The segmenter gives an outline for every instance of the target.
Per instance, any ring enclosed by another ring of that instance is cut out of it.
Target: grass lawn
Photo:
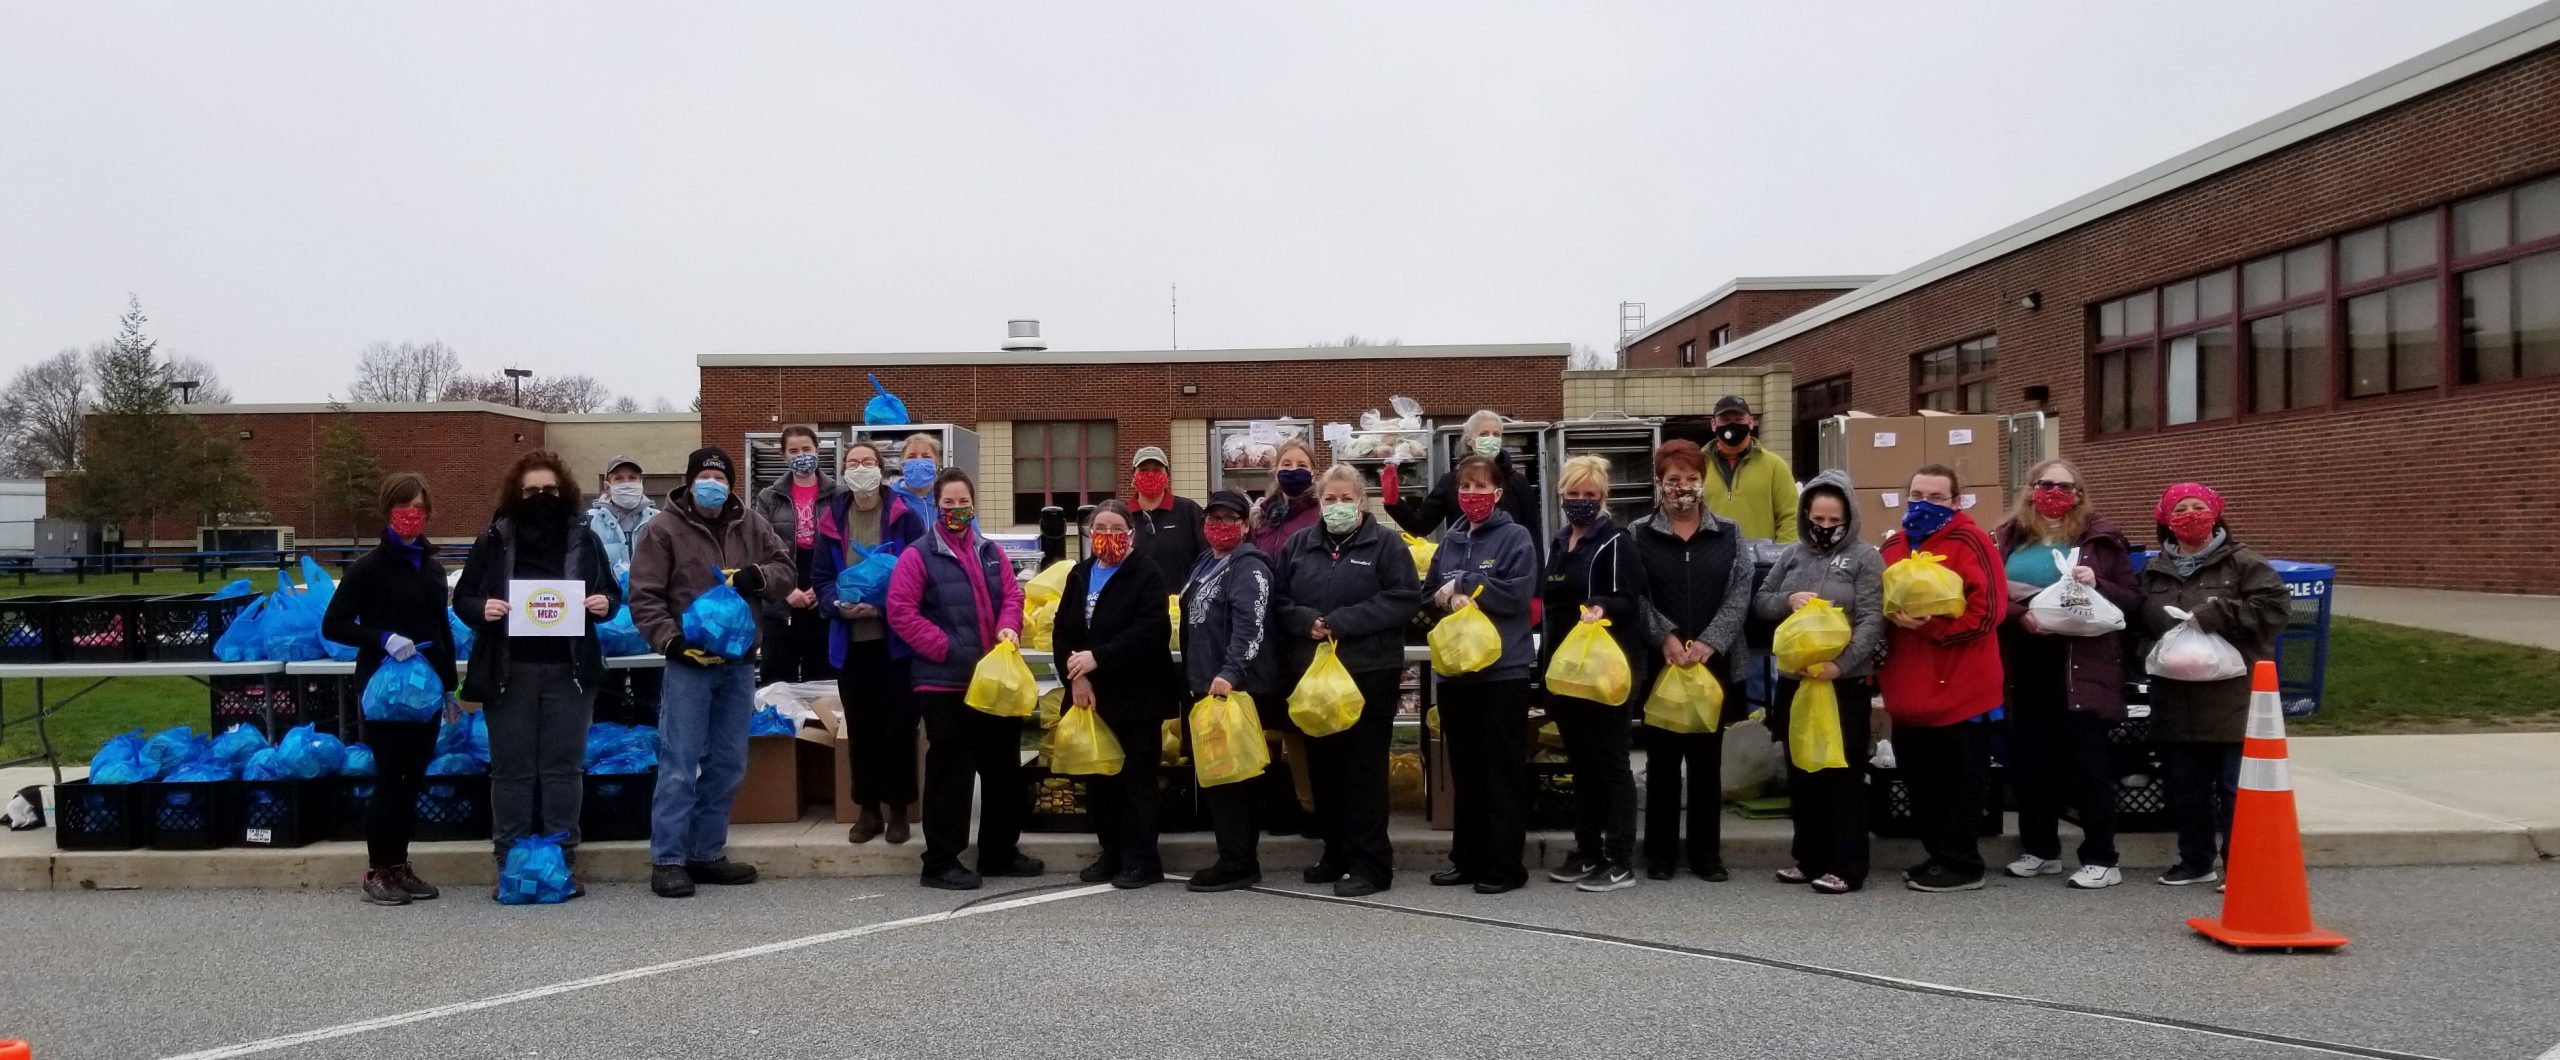
[[[2560,653],[2431,631],[2339,617],[2333,619],[2324,697],[2318,715],[2288,721],[2289,730],[2306,735],[2543,730],[2560,729]]]
[[[211,593],[232,580],[249,576],[262,592],[276,587],[274,569],[236,568],[227,572],[206,571],[199,582],[196,572],[177,570],[140,572],[138,585],[134,573],[91,574],[81,581],[69,574],[27,574],[22,587],[16,574],[0,575],[0,598],[39,595],[95,596],[100,595]]]
[[[182,724],[204,732],[210,722],[210,698],[206,687],[184,677],[119,678],[104,683],[45,720],[59,757],[64,764],[83,764],[108,737],[139,726],[151,732]],[[0,712],[5,712],[6,728],[0,731],[0,761],[37,754],[40,748],[33,720],[35,681],[13,679],[0,682]],[[46,690],[48,701],[57,702],[92,683],[87,680],[48,680]]]

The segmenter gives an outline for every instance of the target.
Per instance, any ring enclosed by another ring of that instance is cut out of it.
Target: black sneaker
[[[658,896],[668,898],[684,898],[694,896],[696,889],[694,881],[684,865],[653,865],[651,880],[651,890]]]
[[[1519,889],[1526,884],[1525,873],[1518,877],[1480,880],[1473,885],[1474,892],[1481,895],[1495,895]]]
[[[1118,865],[1106,859],[1097,859],[1079,872],[1078,877],[1081,882],[1092,884],[1111,882],[1122,873]]]
[[[1430,885],[1437,887],[1466,886],[1477,882],[1479,878],[1474,874],[1462,869],[1452,868],[1432,874],[1429,878]]]
[[[2156,879],[2159,884],[2171,886],[2184,886],[2194,884],[2216,882],[2219,878],[2218,874],[2210,867],[2199,868],[2185,865],[2179,865],[2173,867]]]
[[[1934,860],[1924,860],[1923,862],[1904,869],[1900,874],[1902,879],[1906,882],[1931,872],[1938,866]]]
[[[1258,870],[1241,869],[1223,865],[1214,866],[1195,874],[1186,885],[1187,890],[1195,892],[1224,892],[1250,887],[1259,883],[1261,878]]]
[[[400,863],[385,870],[392,883],[406,893],[411,900],[420,901],[437,899],[440,895],[440,889],[421,880],[417,875],[412,863]]]
[[[1637,882],[1634,871],[1625,864],[1612,864],[1596,870],[1593,874],[1577,883],[1575,888],[1579,891],[1597,893],[1620,890],[1635,886]]]
[[[364,900],[370,904],[389,906],[401,906],[409,904],[412,900],[409,894],[392,878],[390,870],[369,870],[363,875],[361,884]]]
[[[1338,862],[1320,861],[1302,870],[1302,881],[1309,884],[1324,884],[1342,881],[1348,873]]]
[[[732,862],[725,858],[712,861],[688,861],[684,867],[685,873],[696,883],[728,886],[752,884],[758,879],[758,872],[754,866]]]
[[[1986,883],[1981,873],[1964,874],[1942,865],[1931,865],[1910,877],[1905,884],[1910,890],[1933,893],[1942,893],[1983,889]]]
[[[1648,861],[1645,875],[1649,879],[1655,881],[1670,881],[1676,877],[1676,863],[1671,861]]]
[[[1359,898],[1371,896],[1391,889],[1391,885],[1355,875],[1348,875],[1333,884],[1333,892],[1337,897],[1350,898]]]
[[[1717,883],[1726,882],[1730,879],[1728,870],[1722,864],[1711,864],[1702,866],[1693,866],[1693,872],[1701,879],[1707,882]]]
[[[938,873],[926,872],[921,876],[921,885],[926,888],[959,891],[976,890],[982,886],[982,879],[978,874],[961,867],[955,866]]]
[[[979,867],[979,875],[987,877],[1014,878],[1036,877],[1045,874],[1045,863],[1039,859],[1017,854],[1011,861],[992,865],[982,861]]]
[[[1548,874],[1550,881],[1558,883],[1577,883],[1599,872],[1603,866],[1596,860],[1588,857],[1577,851],[1567,855],[1562,864]]]
[[[1163,881],[1162,871],[1130,868],[1120,871],[1110,881],[1112,886],[1118,889],[1128,890],[1141,889]]]

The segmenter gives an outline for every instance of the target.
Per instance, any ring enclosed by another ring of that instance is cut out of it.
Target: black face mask
[[[1827,552],[1837,547],[1845,539],[1848,528],[1846,523],[1835,526],[1828,527],[1807,523],[1802,528],[1804,539],[1820,550]]]
[[[1718,427],[1716,433],[1719,441],[1727,448],[1740,448],[1751,438],[1752,432],[1750,425],[1742,423],[1733,423]]]
[[[510,516],[519,522],[534,525],[550,526],[566,522],[570,514],[570,503],[566,498],[558,495],[537,495],[530,497],[520,497],[511,505]]]

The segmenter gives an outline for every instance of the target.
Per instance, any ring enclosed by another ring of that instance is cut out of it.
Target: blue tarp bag
[[[208,754],[186,761],[167,773],[162,779],[167,782],[178,783],[213,782],[233,780],[235,770]]]
[[[682,631],[687,645],[732,662],[743,661],[752,656],[757,633],[756,613],[729,581],[729,577],[714,567],[718,583],[691,602],[682,616]]]
[[[584,756],[584,766],[593,773],[597,763],[623,747],[629,739],[630,727],[619,723],[599,722],[591,725],[586,741]]]
[[[327,656],[320,635],[321,611],[314,608],[307,594],[293,586],[280,570],[278,589],[265,597],[266,607],[259,623],[264,643],[264,660],[283,662],[315,661]]]
[[[630,656],[651,654],[652,650],[637,629],[628,605],[624,605],[611,619],[597,627],[600,650],[607,656]]]
[[[254,753],[240,770],[240,779],[267,781],[292,779],[280,763],[279,751],[274,748],[265,748]]]
[[[435,720],[445,706],[446,694],[441,677],[422,651],[406,660],[386,659],[368,680],[361,697],[362,716],[369,721],[425,723]],[[418,647],[428,647],[423,641]]]
[[[875,397],[867,401],[864,413],[864,423],[871,426],[888,425],[902,425],[913,423],[909,411],[902,400],[886,390],[874,374],[866,374],[875,391]]]
[[[870,604],[876,607],[885,607],[889,585],[898,557],[894,551],[886,549],[866,549],[856,543],[853,548],[862,554],[860,559],[840,572],[836,587],[839,601]]]
[[[340,771],[340,776],[353,777],[371,777],[376,775],[376,766],[374,754],[367,745],[360,743],[346,745]]]
[[[318,733],[314,724],[306,723],[289,730],[276,746],[274,764],[288,779],[318,779],[337,775],[343,761],[343,744],[337,737]]]
[[[244,577],[231,581],[212,594],[208,599],[213,600],[224,600],[255,595],[254,586],[250,579]]]
[[[216,660],[227,662],[262,661],[265,648],[265,635],[262,629],[262,617],[268,603],[263,597],[252,601],[236,615],[213,647]]]
[[[448,607],[448,623],[450,638],[457,660],[464,661],[469,660],[475,637],[473,631]]]
[[[658,735],[654,726],[636,725],[628,728],[611,747],[599,747],[591,734],[590,749],[597,752],[587,771],[597,774],[634,774],[655,772],[658,760]]]
[[[573,887],[561,842],[566,836],[554,834],[525,837],[511,847],[503,864],[498,885],[498,900],[505,905],[554,904],[567,901]]]
[[[317,631],[319,615],[323,617],[335,593],[335,581],[312,555],[306,554],[300,558],[300,568],[304,585],[303,602],[311,608]],[[328,658],[335,661],[355,661],[359,656],[358,647],[325,639],[321,640],[321,648]]]
[[[437,755],[457,754],[476,759],[485,765],[489,757],[488,730],[485,714],[477,711],[465,713],[461,721],[444,723],[439,729],[434,750]]]
[[[156,770],[144,757],[144,730],[137,728],[126,733],[110,738],[90,760],[90,782],[94,784],[125,784],[146,782],[156,777]]]
[[[165,775],[187,761],[210,755],[210,741],[194,733],[191,727],[180,726],[165,729],[151,737],[144,745],[142,758],[156,775]]]
[[[784,717],[776,707],[764,706],[758,708],[752,715],[748,732],[749,736],[791,736],[795,734],[795,727],[790,719]]]
[[[263,732],[242,722],[213,739],[211,746],[211,756],[234,771],[238,770],[259,750],[265,749],[271,745]]]
[[[447,753],[438,756],[430,762],[425,771],[426,775],[481,775],[487,772],[487,762],[462,753]]]

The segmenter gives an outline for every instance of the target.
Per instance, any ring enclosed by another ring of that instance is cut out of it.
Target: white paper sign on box
[[[578,580],[516,579],[509,582],[508,635],[513,636],[544,637],[571,637],[585,635],[584,605],[585,583]]]
[[[1893,432],[1878,432],[1873,435],[1873,448],[1894,448],[1897,444],[1897,435]]]
[[[1955,446],[1968,445],[1973,443],[1973,432],[1969,429],[1950,429],[1948,433],[1948,445]]]

